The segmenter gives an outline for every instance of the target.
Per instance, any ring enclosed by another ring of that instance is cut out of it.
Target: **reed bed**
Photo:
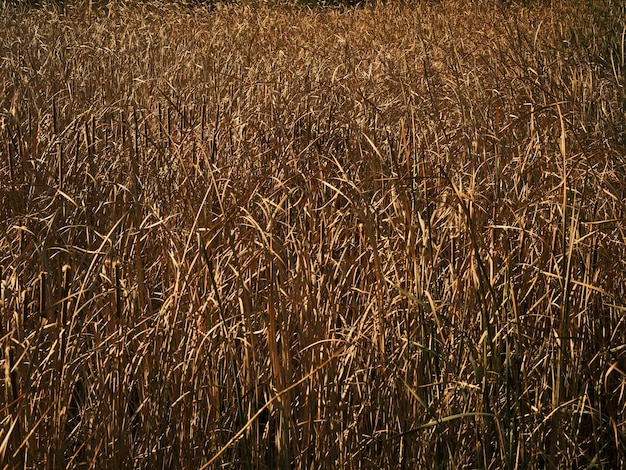
[[[612,2],[503,2],[444,0],[440,2],[388,3],[351,8],[325,8],[259,3],[201,6],[151,2],[0,7],[0,229],[1,304],[0,459],[4,468],[614,468],[625,467],[626,423],[626,95],[624,10]]]

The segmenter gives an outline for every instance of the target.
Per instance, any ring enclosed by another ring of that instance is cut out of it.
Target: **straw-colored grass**
[[[626,463],[626,43],[624,12],[617,2],[525,2],[443,0],[439,2],[388,3],[355,8],[310,8],[268,4],[197,6],[155,3],[29,7],[3,4],[0,13],[0,257],[1,276],[0,461],[7,468],[543,468],[624,467]]]

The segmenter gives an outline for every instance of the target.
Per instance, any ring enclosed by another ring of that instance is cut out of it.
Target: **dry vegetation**
[[[624,11],[607,1],[502,6],[500,2],[445,0],[437,3],[387,4],[356,9],[311,9],[271,5],[192,7],[153,3],[38,8],[4,5],[0,12],[0,223],[1,308],[0,461],[9,468],[215,468],[466,468],[623,467],[626,463],[626,103]]]

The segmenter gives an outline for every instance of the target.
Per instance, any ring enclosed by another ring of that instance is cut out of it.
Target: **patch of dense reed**
[[[219,466],[253,468],[524,468],[625,466],[626,287],[626,97],[623,12],[609,2],[553,2],[553,6],[501,6],[500,2],[451,0],[410,4],[390,3],[345,11],[267,6],[217,6],[211,10],[156,3],[129,6],[114,2],[94,7],[67,4],[64,11],[3,6],[0,21],[0,227],[1,305],[0,460],[8,467],[188,468]]]

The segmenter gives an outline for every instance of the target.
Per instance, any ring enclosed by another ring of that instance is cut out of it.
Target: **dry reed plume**
[[[0,461],[7,468],[539,468],[624,467],[626,448],[626,103],[624,10],[610,2],[529,2],[527,6],[490,1],[445,0],[410,4],[393,2],[354,9],[252,4],[205,7],[157,3],[48,6],[36,8],[3,4],[0,13],[0,248],[1,305]]]

